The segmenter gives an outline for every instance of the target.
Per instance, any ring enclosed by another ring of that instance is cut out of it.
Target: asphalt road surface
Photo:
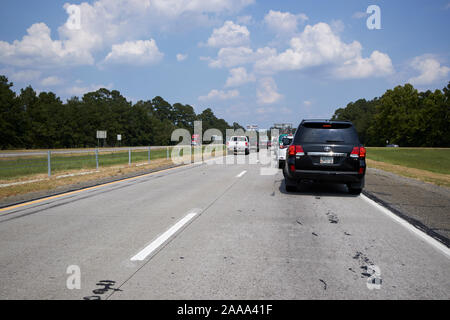
[[[197,164],[152,174],[18,206],[0,212],[0,299],[450,299],[450,259],[448,248],[436,246],[391,217],[363,196],[349,196],[345,186],[317,185],[303,187],[296,193],[286,193],[281,171],[273,175],[261,174],[262,164],[237,164],[233,165]]]

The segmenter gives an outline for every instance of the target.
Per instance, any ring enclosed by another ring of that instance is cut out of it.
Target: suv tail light
[[[291,145],[289,148],[289,156],[304,156],[305,154],[303,149],[301,145]]]
[[[248,142],[247,143],[246,141],[245,146],[248,146]]]
[[[366,156],[366,148],[362,147],[360,147],[360,158],[365,158]]]
[[[351,158],[365,158],[366,156],[366,149],[363,147],[354,147],[350,155]]]

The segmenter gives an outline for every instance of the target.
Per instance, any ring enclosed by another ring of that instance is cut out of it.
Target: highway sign
[[[97,139],[106,139],[107,137],[107,131],[97,131]]]

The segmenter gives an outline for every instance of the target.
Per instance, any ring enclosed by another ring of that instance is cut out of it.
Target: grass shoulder
[[[368,148],[367,155],[367,163],[368,167],[376,168],[394,173],[403,176],[450,188],[450,149],[442,148]]]

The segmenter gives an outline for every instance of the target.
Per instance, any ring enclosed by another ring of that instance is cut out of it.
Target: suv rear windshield
[[[314,122],[312,123],[305,123],[300,125],[294,138],[295,144],[309,144],[307,143],[316,144],[345,144],[360,145],[357,133],[352,124],[348,123],[325,123]]]

